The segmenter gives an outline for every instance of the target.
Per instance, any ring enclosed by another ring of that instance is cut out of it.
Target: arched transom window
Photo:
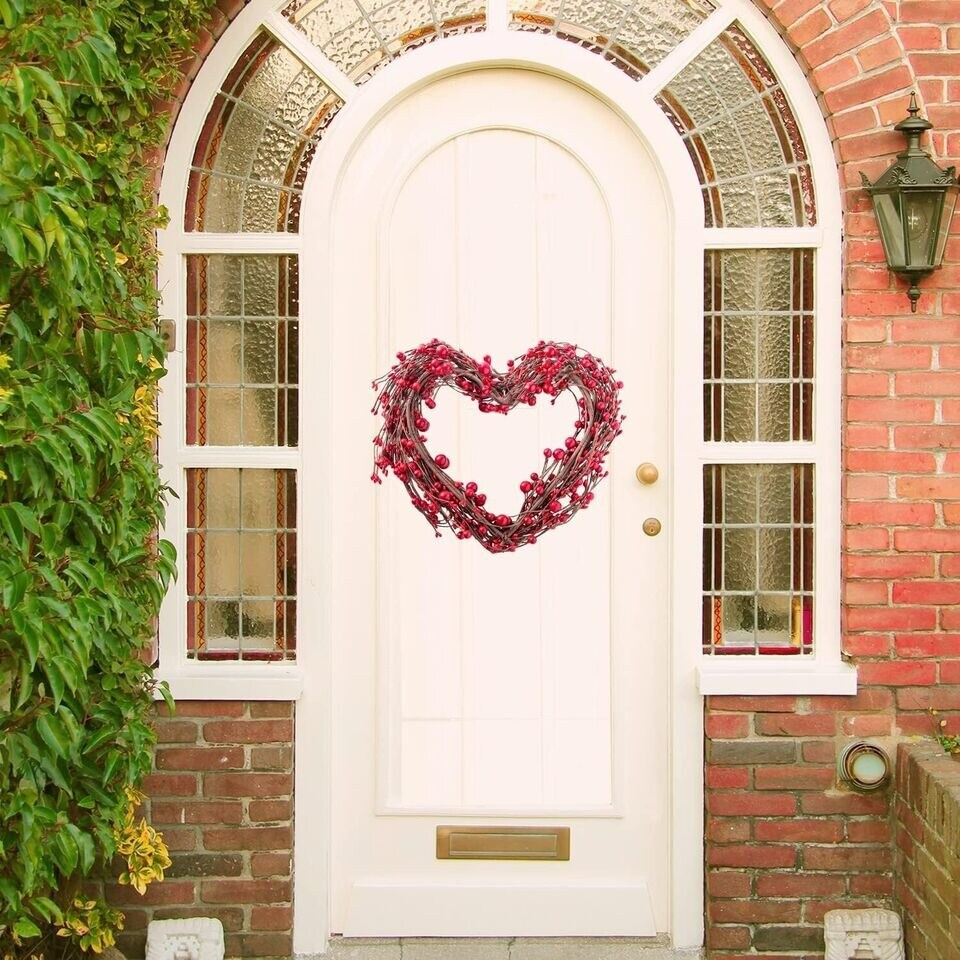
[[[688,587],[700,606],[700,636],[675,638],[702,647],[704,692],[753,689],[750,679],[786,656],[802,670],[840,673],[836,581],[837,393],[838,242],[836,182],[813,101],[789,55],[746,0],[385,0],[299,0],[282,4],[254,0],[231,29],[235,47],[207,65],[179,122],[179,144],[190,142],[189,157],[171,157],[163,193],[174,223],[163,235],[165,308],[177,321],[176,347],[166,388],[161,459],[179,499],[170,510],[170,531],[183,559],[183,574],[167,603],[161,633],[162,668],[181,683],[181,695],[207,687],[209,665],[269,684],[260,688],[281,696],[297,651],[297,501],[306,494],[300,472],[298,384],[304,374],[298,349],[301,198],[308,169],[345,110],[377,73],[431,43],[469,33],[532,33],[582,47],[621,71],[661,108],[684,144],[701,187],[703,211],[702,279],[702,378],[684,385],[699,423],[678,424],[702,470],[702,578]],[[829,681],[811,681],[810,691],[832,689]]]

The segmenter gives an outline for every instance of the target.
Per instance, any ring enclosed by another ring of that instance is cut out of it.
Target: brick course
[[[169,717],[165,706],[158,706],[156,724],[159,740],[154,771],[144,785],[150,800],[146,814],[169,843],[173,863],[163,883],[151,886],[143,899],[128,887],[108,886],[109,899],[124,909],[128,919],[119,946],[129,957],[143,957],[147,922],[155,918],[215,916],[224,923],[227,957],[290,957],[292,948],[292,772],[293,704],[188,701],[178,704],[175,716]],[[265,773],[261,751],[271,751]]]

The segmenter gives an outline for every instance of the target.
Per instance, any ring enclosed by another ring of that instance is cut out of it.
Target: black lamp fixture
[[[951,221],[957,200],[958,184],[954,165],[943,171],[919,146],[920,136],[933,126],[928,120],[920,116],[915,97],[912,93],[908,111],[909,116],[893,127],[907,137],[907,150],[898,154],[895,163],[873,184],[861,173],[864,187],[871,196],[889,269],[904,276],[910,283],[909,295],[914,313],[920,293],[918,281],[941,265]]]

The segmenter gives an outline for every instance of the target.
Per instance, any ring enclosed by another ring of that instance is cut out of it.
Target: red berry
[[[549,510],[553,513],[557,513],[561,511],[562,507],[561,503],[557,500],[553,500],[549,505]]]
[[[527,481],[520,482],[520,489],[522,493],[527,494],[532,490],[533,486],[531,482]]]
[[[448,457],[444,454],[438,454],[434,459],[438,467],[445,469],[449,467],[450,461]]]
[[[415,421],[415,425],[419,431],[425,431],[429,429],[430,424],[426,419],[422,417],[418,417]]]

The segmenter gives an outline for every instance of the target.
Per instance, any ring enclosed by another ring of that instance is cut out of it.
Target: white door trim
[[[307,179],[303,196],[301,301],[322,317],[329,314],[320,266],[327,262],[334,238],[324,235],[339,184],[357,142],[394,103],[430,82],[458,72],[503,66],[540,71],[571,81],[611,106],[647,145],[655,161],[674,224],[675,237],[684,237],[681,251],[670,237],[673,280],[672,329],[696,328],[701,316],[700,292],[704,233],[700,190],[682,143],[660,109],[634,82],[588,52],[547,37],[503,33],[451,38],[393,63],[356,92],[328,132]],[[325,523],[327,479],[325,416],[309,424],[315,439],[303,445],[303,476],[313,478],[303,498],[301,542],[302,595],[316,599],[300,605],[300,635],[311,640],[298,651],[305,686],[297,709],[294,952],[302,956],[323,953],[328,931],[331,754],[329,713],[331,673],[329,609],[330,561]],[[700,649],[694,643],[674,643],[671,648],[670,793],[672,912],[669,932],[675,947],[700,947],[703,939],[702,701],[693,682]],[[302,398],[304,410],[330,410],[334,398],[327,396],[327,365],[332,362],[323,323],[302,322],[301,356],[305,359]],[[677,575],[699,562],[698,525],[679,543],[681,510],[666,520],[674,530],[672,569]],[[699,637],[699,612],[674,603],[672,636]],[[677,470],[669,470],[673,503],[688,503],[691,489],[698,497],[699,475],[681,478]],[[674,420],[689,403],[678,406],[682,391],[675,389]],[[693,463],[678,450],[675,430],[673,461]],[[672,350],[675,354],[686,338],[673,337]],[[676,575],[672,595],[678,596]]]

